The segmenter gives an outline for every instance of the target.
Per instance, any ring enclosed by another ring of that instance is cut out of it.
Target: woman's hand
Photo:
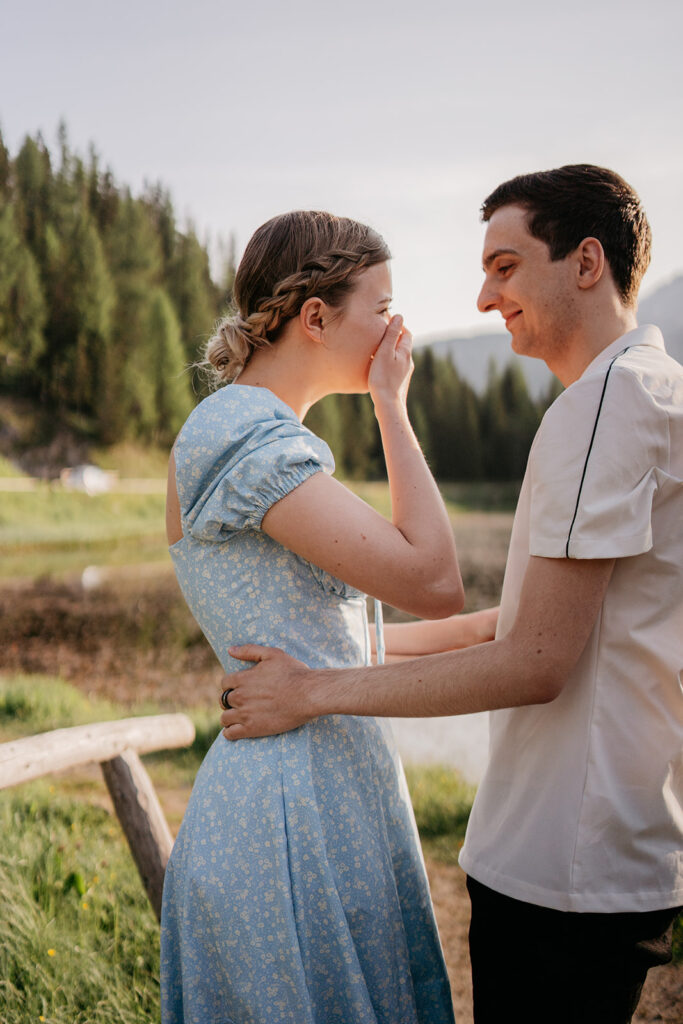
[[[402,316],[394,316],[389,323],[380,343],[372,359],[368,380],[370,393],[374,403],[391,402],[397,399],[405,406],[410,379],[414,368],[412,357],[412,334],[403,325]]]

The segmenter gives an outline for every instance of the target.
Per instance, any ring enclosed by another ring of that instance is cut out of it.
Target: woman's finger
[[[396,343],[396,351],[402,350],[408,353],[412,351],[413,343],[413,335],[408,329],[404,329],[399,336]]]

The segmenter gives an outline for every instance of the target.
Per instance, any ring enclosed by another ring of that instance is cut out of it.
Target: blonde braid
[[[277,283],[271,296],[258,302],[256,310],[244,318],[241,313],[230,314],[216,325],[215,332],[206,345],[204,367],[209,363],[214,370],[217,384],[235,379],[249,360],[254,351],[271,345],[279,328],[290,319],[296,316],[306,301],[315,296],[322,297],[334,287],[345,283],[369,264],[376,261],[372,254],[345,249],[335,249],[326,254],[308,258],[299,271],[289,275]]]

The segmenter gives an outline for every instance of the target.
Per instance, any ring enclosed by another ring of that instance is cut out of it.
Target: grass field
[[[110,493],[91,496],[46,483],[31,492],[0,492],[0,579],[7,580],[79,572],[89,565],[111,566],[134,565],[142,562],[170,564],[166,547],[164,520],[165,500],[163,494]],[[442,489],[456,534],[463,528],[463,516],[497,514],[505,519],[514,507],[517,490],[516,484],[445,484]],[[352,482],[351,488],[384,515],[389,516],[391,506],[388,486],[385,482],[363,483]]]
[[[5,1024],[44,1020],[53,1024],[134,1024],[159,1020],[158,928],[98,771],[84,769],[0,792],[0,1020]],[[111,702],[90,699],[61,680],[28,676],[0,678],[0,742],[54,728],[125,716],[130,712]],[[410,769],[408,773],[419,827],[430,846],[449,841],[455,848],[462,837],[473,793],[453,772],[434,767]],[[216,733],[216,714],[211,712],[192,711],[198,736],[190,749],[146,756],[145,761],[175,829],[197,768]],[[157,709],[150,704],[139,710],[153,714]]]
[[[216,733],[215,661],[185,609],[170,573],[145,577],[143,562],[169,566],[163,531],[163,495],[112,494],[94,497],[45,488],[32,494],[0,493],[0,620],[0,726],[0,742],[58,727],[181,708],[191,715],[198,733],[191,749],[151,755],[144,758],[173,830],[179,823],[195,772]],[[56,1024],[124,1024],[159,1020],[158,930],[98,769],[91,767],[0,792],[0,1023],[5,1024],[42,1020]],[[470,608],[494,603],[499,593],[516,492],[515,485],[446,485],[443,489],[456,536]],[[431,859],[451,866],[458,854],[474,791],[448,768],[406,766],[424,850]],[[88,565],[129,568],[120,577],[114,569],[109,584],[88,592],[79,576]],[[391,507],[386,483],[353,484],[355,491],[386,515]],[[683,929],[679,924],[675,937],[677,959],[683,960]],[[19,665],[32,673],[21,676],[12,672]]]

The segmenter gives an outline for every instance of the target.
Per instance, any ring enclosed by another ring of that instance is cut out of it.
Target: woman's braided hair
[[[234,291],[234,310],[216,325],[215,332],[206,345],[204,365],[212,367],[216,385],[231,380],[238,375],[256,349],[272,345],[286,321],[296,316],[309,298],[317,297],[333,308],[341,308],[352,289],[357,275],[364,269],[390,259],[390,253],[382,237],[371,228],[352,220],[317,211],[294,211],[271,219],[259,228],[248,243],[236,275]]]

